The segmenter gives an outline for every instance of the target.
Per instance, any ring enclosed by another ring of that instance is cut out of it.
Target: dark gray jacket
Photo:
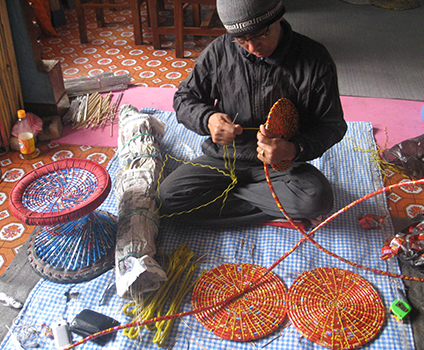
[[[324,46],[298,33],[294,32],[286,21],[282,20],[282,35],[276,50],[270,57],[262,59],[250,54],[226,35],[217,38],[202,52],[189,76],[180,85],[174,97],[174,107],[179,122],[200,135],[209,135],[208,124],[208,117],[215,112],[227,113],[232,119],[238,113],[236,122],[242,126],[256,128],[265,123],[269,110],[278,99],[284,97],[290,99],[298,109],[301,126],[300,134],[292,139],[299,151],[297,159],[301,161],[311,160],[320,156],[328,149],[342,139],[347,129],[340,101],[335,63]],[[256,131],[244,130],[242,134],[236,137],[237,159],[258,162],[256,150]],[[223,157],[222,146],[214,144],[209,137],[204,143],[202,149],[205,154],[215,157]]]

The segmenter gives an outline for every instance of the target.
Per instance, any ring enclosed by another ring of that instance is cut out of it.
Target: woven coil
[[[284,321],[286,314],[285,298],[286,288],[283,282],[278,276],[271,272],[263,279],[259,285],[220,307],[215,308],[196,314],[197,320],[207,329],[216,335],[224,339],[243,342],[261,338],[275,331]],[[229,298],[236,293],[247,287],[266,272],[265,268],[256,265],[235,263],[221,265],[209,271],[201,277],[193,289],[192,302],[193,310],[206,306],[213,305]]]
[[[275,134],[280,135],[285,139],[289,140],[298,133],[299,127],[299,115],[297,110],[293,103],[288,99],[282,98],[275,102],[270,111],[265,126],[268,131]],[[282,172],[288,170],[293,163],[293,160],[285,160],[279,163],[270,165],[276,170]]]
[[[31,225],[54,225],[75,220],[91,212],[101,204],[110,192],[111,186],[110,176],[104,167],[93,161],[86,159],[69,158],[50,163],[33,170],[25,175],[13,188],[10,195],[9,205],[13,215],[26,224]]]
[[[50,226],[39,226],[30,234],[27,254],[31,265],[38,274],[44,278],[60,283],[76,283],[89,280],[112,268],[114,264],[116,235],[118,223],[117,217],[105,211],[96,210],[81,218],[67,223]]]
[[[289,319],[298,331],[308,339],[322,346],[332,349],[354,349],[362,346],[374,338],[380,331],[385,319],[385,310],[381,298],[371,284],[359,275],[347,270],[332,268],[319,268],[302,273],[294,282],[287,293],[287,311]]]

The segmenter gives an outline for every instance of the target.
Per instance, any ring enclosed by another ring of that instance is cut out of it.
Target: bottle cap
[[[21,119],[26,117],[26,113],[25,110],[18,110],[17,113],[19,119]]]

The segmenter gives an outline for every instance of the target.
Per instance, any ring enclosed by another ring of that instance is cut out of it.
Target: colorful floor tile
[[[387,200],[389,211],[393,217],[408,217],[412,218],[419,214],[424,214],[424,189],[419,185],[408,185],[395,188],[387,192]],[[408,176],[400,169],[384,169],[385,181],[385,186],[387,186],[412,180],[413,179]]]
[[[156,51],[152,45],[152,32],[148,26],[147,11],[143,3],[142,20],[144,45],[138,46],[134,44],[134,39],[131,10],[105,10],[105,26],[98,29],[94,9],[86,9],[87,32],[89,43],[85,44],[80,43],[79,32],[75,9],[65,9],[66,24],[56,28],[58,36],[42,37],[43,59],[52,59],[60,61],[64,77],[69,78],[89,75],[112,71],[116,74],[131,74],[133,84],[144,86],[163,87],[177,87],[180,81],[186,78],[194,65],[195,60],[206,45],[212,41],[213,37],[199,37],[187,36],[185,42],[185,59],[175,59],[174,40],[173,35],[161,36],[162,49]],[[172,0],[165,0],[164,8],[160,13],[160,25],[173,25],[173,6]],[[190,18],[190,10],[185,14]]]

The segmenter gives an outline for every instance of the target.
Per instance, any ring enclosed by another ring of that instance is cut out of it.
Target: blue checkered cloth
[[[192,249],[197,257],[206,254],[197,271],[209,270],[224,263],[243,262],[269,267],[304,236],[296,230],[270,226],[249,225],[230,229],[212,229],[180,223],[176,226],[163,219],[160,228],[158,246],[162,247],[165,253],[170,253],[184,242]],[[39,282],[31,293],[11,330],[18,331],[20,326],[31,325],[40,330],[42,324],[50,325],[62,317],[70,322],[82,309],[91,309],[112,317],[124,324],[133,321],[121,313],[122,307],[128,302],[116,295],[114,284],[114,271],[112,270],[93,280],[78,284],[63,285],[43,280]],[[349,122],[347,134],[344,139],[312,163],[326,175],[333,187],[335,195],[335,212],[359,198],[383,187],[381,175],[376,163],[371,156],[376,150],[372,132],[372,125],[367,122]],[[315,233],[315,240],[329,250],[358,264],[396,273],[400,272],[396,259],[380,260],[380,250],[387,238],[393,235],[394,229],[390,219],[385,220],[381,230],[363,230],[357,218],[359,214],[389,215],[385,195],[377,195],[355,206],[335,219]],[[392,301],[399,298],[398,288],[404,288],[401,280],[380,275],[350,266],[320,251],[307,241],[273,270],[289,287],[297,277],[305,271],[320,267],[334,267],[350,270],[362,276],[372,284],[381,296],[387,312],[386,321],[378,336],[362,348],[383,350],[414,349],[411,326],[397,322],[388,312]],[[286,349],[322,349],[322,347],[302,337],[291,324],[262,339],[249,343],[234,342],[220,339],[208,331],[191,315],[182,320],[176,320],[164,348],[185,349],[242,349],[263,348],[267,350]],[[162,144],[162,151],[182,160],[189,160],[201,154],[200,146],[203,138],[176,123],[175,113],[146,108],[141,111],[153,115],[166,123],[166,132]],[[105,347],[89,342],[79,345],[79,349],[154,349],[158,347],[152,343],[154,332],[143,329],[138,340],[130,340],[120,332]],[[99,209],[107,210],[117,215],[117,204],[113,191]],[[54,341],[40,334],[37,340],[43,349],[54,348]],[[113,180],[120,168],[116,156],[107,167]],[[15,349],[9,332],[2,343],[0,349]],[[178,164],[167,161],[165,173],[172,171]],[[190,311],[191,307],[188,296],[180,311]],[[67,294],[76,296],[67,301]],[[80,340],[79,336],[74,335],[74,340]]]

